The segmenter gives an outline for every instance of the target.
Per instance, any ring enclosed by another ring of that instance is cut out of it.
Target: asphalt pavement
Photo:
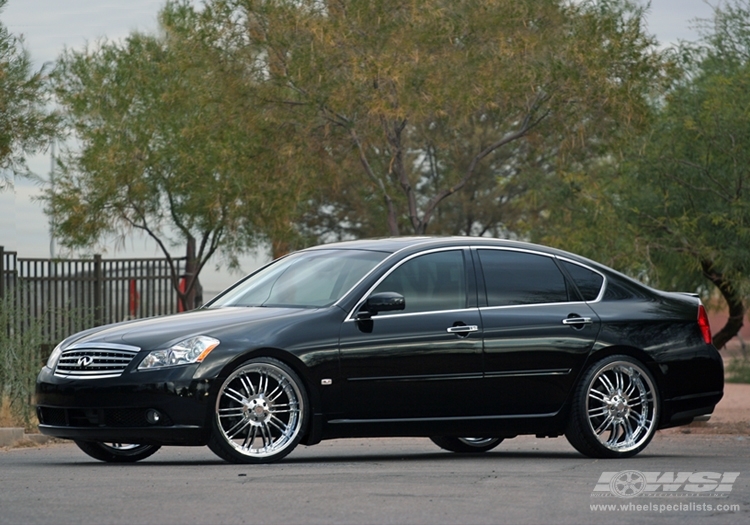
[[[267,524],[547,524],[626,524],[750,524],[750,438],[742,435],[683,434],[659,432],[645,452],[626,460],[596,460],[581,456],[562,439],[543,439],[527,436],[505,441],[496,450],[479,456],[444,453],[425,438],[332,440],[312,447],[300,446],[280,464],[252,466],[223,463],[206,448],[165,447],[146,461],[129,465],[103,464],[87,457],[72,444],[54,444],[41,447],[9,449],[0,452],[0,524],[219,524],[228,523]]]

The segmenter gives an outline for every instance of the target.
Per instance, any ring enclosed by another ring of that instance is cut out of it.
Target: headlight
[[[201,362],[214,348],[220,344],[220,341],[214,338],[206,336],[198,336],[187,339],[176,344],[169,348],[161,350],[156,350],[149,353],[138,366],[138,370],[147,370]]]
[[[59,360],[62,353],[62,342],[56,346],[51,354],[48,359],[46,366],[52,370],[54,370]]]

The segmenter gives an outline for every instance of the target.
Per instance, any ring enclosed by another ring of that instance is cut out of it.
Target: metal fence
[[[51,344],[72,333],[95,326],[132,319],[178,312],[178,297],[172,285],[172,275],[169,263],[166,259],[154,258],[126,259],[103,259],[99,254],[90,259],[59,259],[19,258],[16,252],[6,251],[0,245],[0,302],[12,308],[15,313],[13,322],[5,328],[8,332],[23,331],[34,323],[42,326],[44,339]],[[185,258],[173,259],[179,277],[185,272]]]

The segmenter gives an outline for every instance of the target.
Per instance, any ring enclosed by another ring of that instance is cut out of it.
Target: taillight
[[[707,313],[703,305],[701,303],[698,310],[698,322],[705,344],[712,344],[712,337],[711,330],[708,318]]]

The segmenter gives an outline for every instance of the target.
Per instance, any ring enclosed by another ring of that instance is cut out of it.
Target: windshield
[[[384,252],[357,250],[339,250],[331,249],[296,253],[279,260],[256,273],[208,306],[212,307],[235,306],[303,307],[324,307],[335,303],[372,269],[389,254]]]

